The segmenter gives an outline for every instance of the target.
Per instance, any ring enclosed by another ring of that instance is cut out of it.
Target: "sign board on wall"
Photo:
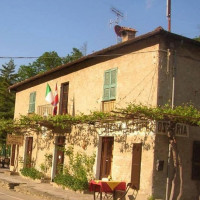
[[[21,146],[23,146],[23,136],[9,134],[7,136],[6,143],[7,145],[11,145],[15,144]]]
[[[185,124],[181,123],[177,123],[175,129],[175,136],[182,137],[189,137],[189,126]],[[167,137],[167,132],[169,125],[170,127],[170,122],[166,121],[158,121],[157,124],[157,129],[156,127],[157,131],[156,130],[157,134],[166,135]]]

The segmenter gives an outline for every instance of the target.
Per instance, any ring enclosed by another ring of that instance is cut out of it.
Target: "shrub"
[[[70,188],[75,191],[80,190],[84,190],[88,188],[88,181],[86,177],[82,177],[80,178],[73,176],[68,173],[64,174],[59,174],[56,176],[54,181],[59,185],[62,185],[64,187]]]
[[[149,200],[154,200],[156,199],[152,196],[150,196],[146,199]]]
[[[40,179],[44,176],[43,173],[34,168],[24,168],[20,170],[22,175],[28,177],[29,177],[35,180],[36,179]]]
[[[77,190],[84,190],[88,188],[88,180],[91,179],[92,174],[92,170],[94,163],[95,159],[95,155],[91,156],[87,156],[86,154],[78,152],[75,155],[72,147],[69,147],[67,151],[65,151],[66,154],[69,158],[69,164],[66,166],[65,166],[64,170],[60,170],[60,173],[57,175],[56,176],[54,180],[57,184],[70,188],[76,191]]]

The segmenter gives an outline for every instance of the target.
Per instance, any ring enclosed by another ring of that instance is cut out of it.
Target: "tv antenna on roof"
[[[110,19],[110,23],[109,23],[111,27],[114,23],[115,26],[119,24],[120,21],[124,18],[124,14],[120,11],[113,7],[111,7],[111,11],[116,15],[116,19],[114,20]],[[119,35],[117,35],[117,43],[121,42],[121,39]]]
[[[116,16],[117,17],[114,22],[116,23],[114,24],[119,24],[120,20],[124,18],[124,14],[120,11],[113,7],[111,7],[111,10]]]
[[[119,24],[120,21],[122,21],[120,20],[124,18],[124,14],[120,11],[113,7],[111,7],[111,11],[116,15],[116,19],[114,20],[110,20],[110,24],[111,26],[114,22],[114,24]]]

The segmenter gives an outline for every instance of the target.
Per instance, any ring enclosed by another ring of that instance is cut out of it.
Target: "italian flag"
[[[53,115],[57,115],[57,105],[59,101],[58,97],[57,84],[56,82],[56,84],[54,96],[54,102],[53,103],[54,107],[53,111]]]
[[[54,99],[53,94],[50,87],[48,83],[47,84],[45,98],[45,100],[49,103],[53,105],[54,103]]]

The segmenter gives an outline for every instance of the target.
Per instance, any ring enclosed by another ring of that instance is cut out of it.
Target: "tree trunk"
[[[168,131],[169,142],[170,142],[172,149],[171,147],[172,153],[173,165],[174,169],[173,174],[172,183],[169,200],[180,200],[182,196],[183,190],[183,171],[181,159],[180,155],[178,151],[177,144],[175,137],[175,125],[176,124],[172,123]],[[179,193],[176,199],[175,190],[177,188],[179,188]],[[179,185],[177,182],[179,176],[180,181]]]
[[[177,185],[177,179],[178,175],[177,177],[178,171],[178,155],[177,148],[176,144],[174,140],[172,140],[170,141],[172,148],[172,153],[173,163],[174,171],[173,176],[171,189],[170,196],[169,200],[176,200],[175,195],[175,189]]]
[[[179,196],[178,194],[177,200],[180,200],[182,196],[183,192],[183,171],[181,159],[179,154],[178,156],[179,164],[179,171],[180,185]]]

